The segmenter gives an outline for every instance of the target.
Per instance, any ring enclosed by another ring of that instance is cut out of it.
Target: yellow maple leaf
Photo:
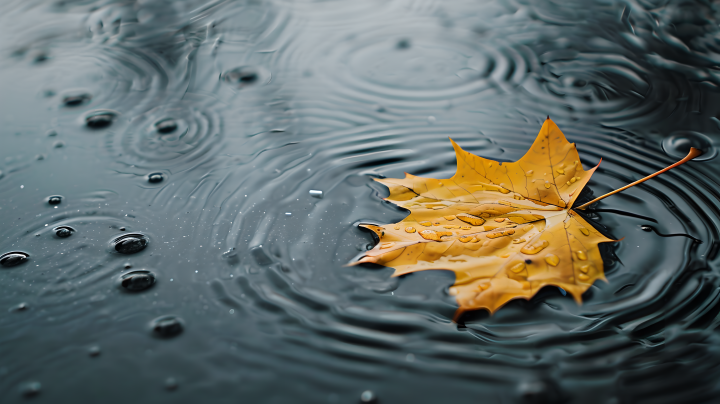
[[[362,225],[377,234],[381,241],[354,264],[373,263],[395,268],[394,277],[422,270],[441,269],[454,271],[457,280],[448,292],[456,297],[459,307],[454,318],[469,310],[486,309],[492,313],[510,300],[520,298],[529,299],[544,286],[551,285],[564,289],[580,304],[582,294],[598,279],[606,280],[598,244],[615,241],[604,236],[578,214],[573,206],[578,196],[597,167],[585,171],[582,166],[576,147],[568,141],[554,122],[548,118],[528,152],[519,161],[502,163],[479,157],[463,150],[451,139],[457,158],[457,173],[450,179],[423,178],[407,174],[404,179],[375,179],[391,190],[387,200],[412,212],[402,222],[382,226]],[[618,192],[696,157],[700,152],[693,148],[695,155],[612,193]]]

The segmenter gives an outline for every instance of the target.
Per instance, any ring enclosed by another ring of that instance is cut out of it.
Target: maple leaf
[[[450,179],[424,178],[408,174],[402,179],[374,179],[390,188],[390,195],[385,199],[411,212],[402,222],[382,226],[362,225],[378,234],[380,242],[353,264],[372,263],[395,268],[393,277],[424,270],[442,269],[454,271],[456,277],[455,283],[449,290],[459,305],[455,319],[468,310],[487,309],[491,314],[510,300],[521,298],[529,299],[544,286],[552,285],[564,289],[580,304],[582,294],[598,279],[605,280],[599,244],[616,241],[604,236],[575,211],[589,204],[574,209],[573,204],[597,167],[583,170],[576,147],[568,141],[554,122],[548,118],[528,152],[519,161],[501,163],[477,156],[463,150],[451,139],[457,158],[457,173]],[[595,200],[591,203],[643,181],[695,157],[701,153],[693,148],[695,154],[661,171]]]

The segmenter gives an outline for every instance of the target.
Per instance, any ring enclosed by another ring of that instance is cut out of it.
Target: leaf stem
[[[646,181],[671,169],[681,165],[703,154],[701,150],[691,147],[691,148],[687,156],[681,160],[659,171],[625,186],[601,196],[590,201],[573,209],[584,209],[590,205],[600,200],[617,193],[641,183]]]

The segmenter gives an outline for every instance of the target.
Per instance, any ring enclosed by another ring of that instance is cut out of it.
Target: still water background
[[[720,7],[708,1],[406,1],[220,1],[4,0],[0,12],[0,253],[21,252],[30,255],[21,265],[0,268],[0,396],[3,402],[355,403],[373,396],[383,403],[494,402],[646,403],[713,402],[719,393],[720,363],[718,251],[720,172],[714,149],[720,139]],[[450,321],[456,306],[446,289],[454,280],[449,272],[431,271],[393,279],[389,268],[343,266],[374,241],[355,226],[359,221],[391,223],[407,214],[381,199],[388,192],[370,178],[413,174],[449,178],[456,162],[448,136],[474,154],[506,162],[523,155],[548,114],[577,146],[585,167],[604,161],[588,186],[598,196],[681,159],[691,144],[707,151],[703,158],[599,203],[594,218],[605,231],[620,239],[605,260],[608,283],[596,282],[579,305],[556,289],[546,288],[530,301],[514,301],[492,316],[478,312],[459,325]],[[142,290],[154,274],[155,284],[141,292],[122,287],[122,275],[135,270],[151,271],[124,283]]]

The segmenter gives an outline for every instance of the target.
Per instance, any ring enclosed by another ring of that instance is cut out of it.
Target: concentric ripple
[[[128,403],[140,396],[159,402],[194,396],[213,401],[344,403],[361,402],[565,402],[634,403],[715,402],[718,392],[720,285],[720,173],[718,169],[717,10],[711,3],[661,0],[569,2],[527,0],[267,1],[34,1],[0,3],[1,75],[5,98],[0,156],[0,275],[2,282],[0,328],[0,397],[70,402],[87,397]],[[548,114],[577,146],[585,167],[603,161],[588,187],[598,196],[672,164],[692,146],[708,151],[702,158],[600,202],[588,214],[595,227],[621,240],[605,252],[607,283],[596,282],[579,305],[557,288],[547,287],[530,300],[513,301],[491,316],[478,311],[452,323],[457,305],[447,288],[455,282],[450,271],[428,271],[392,279],[392,268],[345,265],[376,242],[358,223],[394,223],[408,214],[382,199],[388,192],[372,178],[417,175],[447,179],[456,169],[450,137],[471,153],[508,162],[524,155]]]
[[[339,42],[330,42],[331,49],[323,49],[324,56],[334,61],[323,68],[323,74],[334,79],[340,91],[352,91],[346,97],[365,100],[383,105],[407,105],[467,98],[481,93],[513,88],[525,81],[530,68],[527,55],[498,39],[482,40],[472,31],[457,30],[453,32],[430,28],[419,23],[411,30],[387,29],[354,35]]]
[[[176,106],[165,106],[157,107],[135,118],[123,133],[108,133],[106,145],[110,154],[126,165],[142,168],[155,169],[181,170],[196,166],[209,159],[223,145],[220,117],[213,112],[196,108],[191,105],[180,104]]]
[[[266,168],[232,192],[213,221],[212,233],[228,234],[226,240],[218,239],[226,263],[240,270],[238,282],[222,281],[217,284],[218,297],[233,291],[252,297],[252,309],[283,322],[295,319],[336,342],[302,341],[304,347],[335,352],[339,355],[352,354],[340,342],[364,347],[362,357],[388,365],[407,362],[406,354],[419,361],[446,359],[463,364],[454,370],[468,377],[476,372],[474,351],[479,347],[494,358],[485,358],[483,363],[496,369],[506,365],[505,355],[520,355],[513,363],[528,372],[544,361],[571,363],[573,355],[600,355],[610,342],[616,355],[639,355],[628,346],[630,340],[651,342],[669,328],[688,329],[720,325],[708,312],[720,312],[713,290],[720,285],[720,278],[702,272],[717,255],[720,238],[718,194],[701,163],[693,163],[646,184],[603,201],[589,217],[601,229],[622,240],[605,259],[608,283],[597,282],[584,296],[582,307],[555,288],[546,288],[530,301],[514,301],[492,316],[480,311],[465,320],[460,334],[450,320],[455,304],[447,292],[453,277],[442,271],[431,271],[390,279],[391,269],[371,267],[342,267],[374,240],[355,226],[360,222],[389,223],[403,218],[406,214],[381,200],[386,190],[370,181],[372,176],[399,177],[405,171],[419,175],[446,178],[454,172],[455,159],[447,135],[471,152],[505,161],[519,159],[532,142],[544,116],[532,122],[518,126],[500,120],[480,119],[475,125],[483,128],[482,135],[468,126],[420,126],[410,123],[389,128],[369,127],[325,134],[275,151],[269,150],[253,159],[250,164]],[[615,131],[560,123],[569,140],[576,142],[584,165],[591,166],[604,161],[588,186],[600,195],[673,163],[657,142]],[[415,335],[432,335],[433,348],[420,353],[409,350]],[[660,233],[646,233],[641,227],[651,222]],[[309,190],[323,190],[323,199],[314,198]],[[687,234],[693,237],[663,237],[658,234]],[[552,347],[562,348],[567,354],[559,355]]]

